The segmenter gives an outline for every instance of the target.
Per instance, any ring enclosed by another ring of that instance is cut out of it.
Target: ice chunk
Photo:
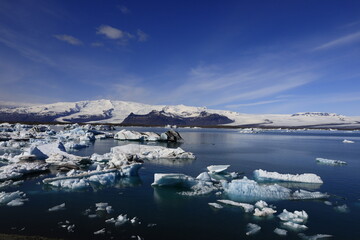
[[[220,173],[225,171],[231,166],[229,165],[211,165],[207,167],[208,171],[211,173]]]
[[[315,174],[308,173],[302,174],[295,174],[297,175],[291,174],[281,174],[277,172],[270,172],[260,169],[254,171],[254,177],[259,181],[287,181],[292,182],[313,183],[323,183],[323,182],[320,177]]]
[[[262,208],[268,207],[268,205],[265,201],[261,200],[260,200],[255,203],[255,207],[259,208],[260,209],[264,209]]]
[[[298,223],[303,223],[308,219],[308,215],[304,210],[300,211],[289,212],[285,208],[282,213],[277,216],[283,221]]]
[[[134,155],[140,159],[148,159],[148,160],[161,158],[180,159],[195,159],[195,158],[194,154],[190,152],[186,152],[182,149],[178,147],[178,148],[174,149],[158,146],[153,146],[133,144],[129,144],[127,145],[119,146],[111,148],[111,153],[122,153],[127,154]]]
[[[144,135],[139,132],[127,130],[123,129],[114,135],[114,139],[121,140],[128,140],[137,141],[141,141],[145,140],[145,139]]]
[[[106,208],[109,206],[108,203],[107,203],[99,202],[101,203],[97,203],[95,204],[96,208],[96,211],[106,211]]]
[[[124,224],[129,221],[129,219],[126,214],[122,215],[121,214],[116,218],[115,222],[115,226],[120,226]]]
[[[24,202],[25,200],[26,194],[20,191],[16,191],[14,192],[0,192],[0,205],[7,204],[13,200],[20,201],[15,199],[23,199]]]
[[[196,177],[196,180],[205,181],[205,182],[209,182],[211,181],[211,177],[210,176],[207,172],[204,172],[200,174]]]
[[[152,186],[176,186],[189,188],[195,185],[197,183],[196,182],[192,177],[182,174],[178,174],[174,173],[170,174],[165,174],[155,173],[154,176],[154,181],[152,184]]]
[[[348,164],[344,161],[336,160],[321,158],[316,158],[316,161],[319,163],[329,165],[345,165]]]
[[[293,192],[289,189],[276,184],[266,185],[262,185],[252,180],[250,180],[245,177],[243,179],[239,179],[233,180],[229,183],[222,181],[224,192],[228,194],[231,198],[251,200],[258,199],[271,199],[275,200],[284,199],[312,199],[325,198],[329,196],[323,193],[317,192],[310,192],[303,190]]]
[[[343,143],[354,143],[354,141],[349,140],[345,139],[344,141],[343,139]]]
[[[145,142],[146,141],[159,141],[160,139],[160,135],[156,133],[152,132],[144,132],[142,133],[144,137]]]
[[[50,212],[56,211],[65,210],[65,203],[61,203],[63,204],[57,205],[48,209],[49,213]]]
[[[286,222],[282,223],[284,227],[290,230],[297,231],[302,231],[308,229],[308,227],[304,225],[292,222]]]
[[[274,230],[274,234],[275,233],[281,236],[286,236],[287,235],[287,231],[283,229],[277,228]]]
[[[196,181],[198,182],[194,185],[190,187],[190,191],[181,192],[180,194],[182,195],[191,196],[196,196],[208,194],[214,191],[218,190],[220,189],[211,182],[200,181]]]
[[[17,198],[7,203],[7,206],[22,206],[24,203],[24,199],[20,198]]]
[[[349,211],[349,209],[347,205],[345,204],[337,206],[335,206],[334,209],[339,212],[344,213],[350,212]]]
[[[318,234],[311,236],[306,236],[305,234],[301,233],[298,234],[299,238],[300,238],[304,240],[314,240],[328,238],[334,237],[332,235],[324,234]]]
[[[230,200],[220,199],[222,200],[217,200],[217,201],[222,203],[225,204],[239,207],[243,208],[245,212],[252,212],[254,210],[254,206],[251,204],[246,203],[242,203]]]
[[[217,203],[209,203],[207,204],[213,207],[218,209],[222,209],[223,207],[223,206]]]
[[[23,162],[25,163],[21,163],[11,164],[0,167],[0,181],[9,180],[19,179],[28,174],[37,173],[41,172],[48,171],[48,164],[47,164],[40,162],[33,162],[27,163],[29,162]]]
[[[103,228],[99,230],[94,232],[94,235],[106,234],[104,233],[106,232],[105,228]]]
[[[261,210],[257,208],[256,208],[253,215],[256,216],[260,217],[264,217],[267,216],[272,215],[277,212],[277,211],[273,209],[268,207],[265,207],[261,209]]]
[[[261,227],[259,225],[251,223],[248,223],[247,226],[247,230],[246,235],[251,235],[255,234],[261,230]]]

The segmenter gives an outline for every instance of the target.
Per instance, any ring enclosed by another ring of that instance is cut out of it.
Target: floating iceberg
[[[235,201],[222,199],[223,200],[217,200],[217,201],[222,203],[225,204],[233,206],[235,206],[243,208],[245,212],[252,212],[254,210],[254,206],[252,204],[236,202]]]
[[[354,143],[354,141],[349,140],[345,139],[344,141],[343,139],[343,143]]]
[[[196,182],[192,177],[182,174],[178,174],[174,173],[166,174],[155,173],[154,176],[154,182],[150,185],[155,186],[173,186],[189,188],[195,185],[197,183]]]
[[[14,192],[0,192],[0,205],[2,205],[6,204],[10,206],[18,206],[23,205],[18,203],[21,202],[28,200],[26,198],[25,200],[26,194],[20,191],[16,191]]]
[[[321,239],[334,237],[332,235],[324,234],[318,234],[311,236],[306,236],[305,234],[301,233],[298,234],[299,238],[300,238],[304,240],[316,240]]]
[[[63,204],[57,205],[48,209],[49,213],[50,212],[56,211],[65,210],[65,203],[61,203]]]
[[[114,139],[121,140],[139,141],[141,141],[145,140],[145,136],[139,132],[135,131],[132,131],[124,129],[114,135]]]
[[[233,180],[229,183],[222,181],[224,192],[228,194],[230,198],[239,199],[253,200],[260,199],[271,199],[275,200],[284,199],[309,199],[326,198],[329,196],[323,193],[317,192],[310,192],[302,190],[297,191],[293,192],[288,188],[282,187],[276,184],[266,185],[262,185],[252,180],[250,180],[245,177],[243,179],[239,179]]]
[[[106,232],[106,230],[107,229],[103,228],[99,230],[94,232],[94,236],[95,235],[105,234]]]
[[[19,163],[11,164],[0,167],[0,181],[11,180],[19,179],[25,176],[25,175],[42,172],[48,171],[48,164],[46,164],[42,162],[27,162],[23,163]]]
[[[255,234],[261,230],[261,227],[259,225],[251,223],[248,223],[247,226],[247,230],[246,235],[251,235]]]
[[[223,206],[217,203],[209,203],[207,204],[217,209],[222,209],[223,207]]]
[[[283,227],[284,227],[290,230],[297,231],[302,231],[308,229],[308,227],[302,224],[300,224],[292,222],[288,221],[290,222],[284,222],[282,223]]]
[[[316,161],[319,163],[329,165],[345,165],[348,164],[344,161],[336,160],[321,158],[316,158]]]
[[[270,172],[260,169],[254,171],[254,176],[256,180],[261,181],[286,181],[291,182],[312,183],[323,183],[323,182],[320,177],[315,174],[308,173],[302,174],[295,174],[297,175],[289,174],[281,174],[277,172]]]
[[[211,173],[220,173],[225,171],[231,166],[229,165],[211,165],[207,167],[208,171]]]
[[[261,209],[256,208],[254,211],[254,214],[252,215],[260,217],[264,217],[272,215],[277,212],[277,211],[273,209],[268,207],[265,207]]]
[[[182,149],[178,147],[178,148],[174,149],[158,146],[153,146],[134,144],[129,144],[127,145],[119,146],[111,148],[111,153],[116,154],[116,153],[120,153],[134,155],[140,159],[148,159],[148,160],[161,158],[178,159],[195,159],[195,158],[194,154],[190,152],[186,152]]]
[[[275,233],[278,235],[282,236],[286,236],[287,235],[287,231],[283,229],[277,228],[274,230],[274,234]]]
[[[303,223],[308,219],[308,215],[304,210],[300,211],[289,212],[285,208],[282,213],[277,216],[283,221],[288,221],[296,223]]]

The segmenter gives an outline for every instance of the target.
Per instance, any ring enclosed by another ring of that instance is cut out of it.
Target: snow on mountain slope
[[[122,101],[100,100],[95,101],[63,102],[51,104],[26,107],[10,108],[0,108],[0,121],[38,121],[80,122],[115,123],[121,123],[132,113],[138,115],[145,115],[155,110],[165,117],[188,119],[193,118],[200,118],[207,114],[215,114],[223,116],[233,121],[232,123],[226,124],[231,126],[247,125],[265,127],[301,127],[322,125],[347,126],[349,127],[356,126],[360,127],[360,117],[349,117],[331,113],[312,112],[291,114],[246,114],[229,111],[208,109],[205,107],[196,107],[181,105],[151,105],[139,103]],[[25,118],[26,116],[26,120],[21,120]]]

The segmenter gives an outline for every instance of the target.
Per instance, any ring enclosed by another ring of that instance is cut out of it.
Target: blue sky
[[[90,1],[50,0],[1,0],[0,8],[0,101],[26,103],[51,103],[61,101],[73,101],[103,99],[134,101],[152,104],[181,104],[250,113],[290,113],[306,111],[335,112],[348,115],[360,115],[360,22],[360,1],[305,0],[299,1],[238,1],[198,1],[94,0]]]

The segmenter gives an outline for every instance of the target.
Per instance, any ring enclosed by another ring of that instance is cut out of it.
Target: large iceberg
[[[155,173],[154,176],[154,182],[150,185],[155,186],[173,186],[189,188],[195,185],[196,184],[196,180],[193,178],[189,176],[182,174],[178,174],[174,173],[166,174]]]
[[[176,159],[195,159],[195,158],[194,154],[190,152],[186,152],[182,149],[179,147],[174,149],[158,146],[154,146],[135,144],[128,144],[126,145],[114,147],[111,149],[111,153],[115,154],[120,153],[134,155],[140,159],[148,159],[148,160],[161,158]]]
[[[243,179],[239,179],[233,180],[229,182],[222,181],[224,192],[228,194],[230,198],[237,199],[253,200],[266,199],[272,200],[289,199],[309,199],[326,198],[329,196],[323,193],[317,192],[311,192],[300,190],[293,192],[289,189],[275,184],[260,184],[245,177]]]
[[[207,167],[208,171],[211,173],[221,173],[227,170],[230,166],[231,165],[211,165]]]
[[[254,176],[256,180],[261,181],[284,181],[291,182],[312,183],[323,183],[323,182],[320,177],[315,174],[310,173],[298,174],[281,174],[277,172],[270,172],[260,169],[254,171]]]

